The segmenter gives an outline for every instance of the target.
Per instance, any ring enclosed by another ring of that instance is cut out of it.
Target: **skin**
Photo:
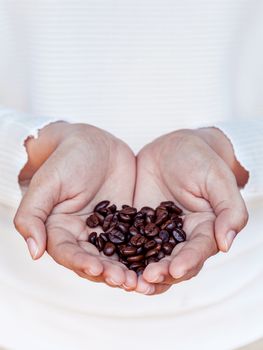
[[[163,293],[173,284],[189,279],[198,273],[207,259],[219,251],[228,251],[234,236],[229,243],[225,238],[229,231],[239,232],[245,225],[248,219],[247,210],[238,188],[248,175],[236,160],[230,143],[219,129],[211,128],[177,131],[159,138],[143,148],[137,156],[137,165],[135,156],[126,144],[103,130],[83,124],[54,123],[41,130],[38,140],[29,138],[26,143],[29,159],[20,175],[20,182],[28,185],[28,189],[19,206],[14,222],[17,229],[30,244],[32,257],[37,260],[46,249],[53,259],[60,264],[70,269],[82,277],[97,282],[103,282],[113,287],[119,287],[129,291],[135,290],[148,295]],[[86,226],[85,220],[96,204],[105,198],[121,207],[123,203],[139,207],[146,205],[157,206],[162,200],[174,200],[184,211],[185,215],[184,229],[187,234],[187,241],[175,247],[171,255],[158,262],[147,266],[142,276],[138,280],[135,273],[116,261],[116,256],[108,258],[91,244],[86,242],[88,235],[92,230]],[[38,248],[32,252],[32,239]]]

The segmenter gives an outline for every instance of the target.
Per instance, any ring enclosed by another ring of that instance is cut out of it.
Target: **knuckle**
[[[26,221],[24,217],[24,216],[19,213],[17,213],[14,218],[13,221],[14,225],[16,229],[19,233],[23,234],[25,230]]]

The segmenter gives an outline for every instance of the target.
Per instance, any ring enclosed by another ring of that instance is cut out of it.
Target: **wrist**
[[[219,128],[215,127],[203,127],[205,128],[200,128],[194,131],[197,135],[203,139],[218,155],[219,157],[223,159],[235,175],[238,186],[244,187],[248,180],[249,174],[242,166],[236,158],[233,146],[231,142],[228,138]]]

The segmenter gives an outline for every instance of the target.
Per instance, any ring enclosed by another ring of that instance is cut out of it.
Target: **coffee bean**
[[[139,228],[144,225],[144,219],[138,219],[136,218],[133,223],[133,226],[138,229]]]
[[[170,220],[167,221],[161,226],[162,230],[166,230],[171,231],[176,228],[176,223],[174,221]]]
[[[178,243],[182,242],[186,240],[186,234],[182,229],[176,228],[172,233],[174,238]]]
[[[131,216],[126,214],[124,214],[120,212],[119,215],[119,220],[126,223],[126,222],[130,222],[131,220]]]
[[[127,257],[131,256],[135,256],[133,255],[137,254],[137,248],[134,246],[127,246],[122,249],[122,254]]]
[[[155,223],[156,225],[160,225],[166,221],[168,217],[168,211],[164,210],[159,210],[159,212],[157,212],[156,216],[157,214],[157,217]]]
[[[91,232],[88,237],[88,242],[93,243],[91,244],[96,245],[97,233],[98,232]]]
[[[119,212],[122,214],[126,215],[133,216],[137,213],[137,209],[129,206],[128,206],[124,208]]]
[[[172,201],[164,201],[160,203],[160,206],[162,206],[169,209],[174,205],[174,202]]]
[[[165,256],[165,253],[163,251],[159,251],[157,258],[160,260]]]
[[[169,243],[171,243],[174,247],[177,243],[173,236],[170,236],[169,239]]]
[[[94,228],[98,226],[99,226],[100,222],[99,219],[95,213],[93,214],[92,214],[87,218],[86,223],[90,228]]]
[[[136,256],[137,255],[138,255],[142,254],[144,250],[143,246],[141,246],[137,248]]]
[[[140,211],[139,210],[135,216],[135,219],[144,219],[145,215],[146,214]]]
[[[158,255],[159,251],[155,248],[152,249],[146,252],[148,253],[145,254],[145,258],[149,258],[149,257]]]
[[[119,222],[116,226],[116,228],[122,232],[122,233],[126,234],[128,233],[130,229],[130,225],[127,223]]]
[[[100,233],[100,237],[106,242],[108,241],[108,238],[106,234],[104,233]]]
[[[127,258],[127,261],[131,263],[136,262],[138,262],[144,260],[144,255],[137,255],[135,256],[131,256]]]
[[[115,244],[119,244],[124,242],[125,240],[125,236],[122,232],[117,230],[118,229],[114,229],[108,233],[108,237],[111,242]]]
[[[100,237],[97,237],[96,241],[96,245],[99,251],[102,251],[105,245],[105,242],[102,237],[98,236]]]
[[[106,256],[112,256],[115,252],[116,248],[114,244],[110,242],[107,242],[104,247],[103,252]]]
[[[132,262],[134,263],[130,264],[129,268],[132,270],[135,270],[141,267],[145,268],[144,267],[144,263],[142,261],[138,261],[136,262]]]
[[[164,230],[161,230],[159,233],[159,237],[161,238],[163,242],[168,242],[169,240],[169,236],[170,238],[168,231]]]
[[[113,214],[116,212],[117,208],[118,207],[114,204],[112,204],[112,205],[108,207],[108,211],[109,211]]]
[[[140,212],[144,214],[145,216],[145,221],[146,223],[150,223],[154,222],[155,218],[155,210],[153,208],[145,206],[146,207],[141,208]]]
[[[129,233],[133,236],[137,235],[139,232],[134,226],[131,226],[129,229]]]
[[[145,231],[145,235],[149,237],[153,237],[157,235],[158,235],[159,231],[159,229],[156,225],[152,223],[148,223],[145,227],[144,229]]]
[[[151,240],[147,241],[144,245],[144,247],[146,250],[150,250],[154,248],[157,244],[155,240]]]
[[[133,246],[138,247],[142,246],[146,241],[145,237],[141,236],[143,235],[138,234],[134,236],[133,236],[130,241],[130,242]]]
[[[162,249],[163,251],[166,255],[170,255],[173,249],[173,245],[171,243],[167,242],[163,244]]]
[[[159,261],[158,257],[154,256],[149,257],[146,261],[146,265],[150,264],[151,263],[158,262]]]
[[[173,212],[177,214],[177,215],[181,215],[183,212],[181,208],[180,208],[174,204],[170,207],[171,212]]]
[[[162,239],[158,236],[156,236],[152,239],[154,239],[156,243],[162,243]]]
[[[100,202],[95,206],[94,211],[95,212],[100,212],[102,208],[103,209],[104,209],[109,205],[110,201],[106,200],[104,200]]]
[[[113,218],[113,214],[108,214],[105,218],[103,223],[102,228],[105,232],[106,231],[109,229],[111,222]]]
[[[139,276],[143,274],[144,268],[145,267],[140,266],[142,267],[137,268],[136,271],[137,276]]]
[[[123,264],[127,266],[129,266],[129,264],[125,259],[121,258],[119,258],[119,261]]]

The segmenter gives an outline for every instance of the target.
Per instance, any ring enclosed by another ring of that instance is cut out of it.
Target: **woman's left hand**
[[[140,152],[137,159],[137,181],[134,202],[134,206],[138,207],[146,205],[157,206],[161,201],[172,200],[183,209],[185,216],[183,228],[187,235],[187,240],[183,243],[178,244],[174,249],[171,255],[164,258],[158,262],[149,264],[140,278],[137,285],[137,291],[145,291],[145,294],[157,294],[166,291],[171,285],[191,278],[199,272],[206,260],[220,250],[224,252],[228,251],[237,233],[244,228],[248,220],[248,213],[238,187],[239,180],[235,176],[229,159],[235,160],[234,154],[223,160],[220,154],[224,154],[224,148],[219,152],[210,145],[206,138],[209,133],[207,129],[205,138],[199,130],[180,130],[161,137],[144,147]],[[222,132],[222,142],[217,143],[223,147],[229,147],[228,142]]]

